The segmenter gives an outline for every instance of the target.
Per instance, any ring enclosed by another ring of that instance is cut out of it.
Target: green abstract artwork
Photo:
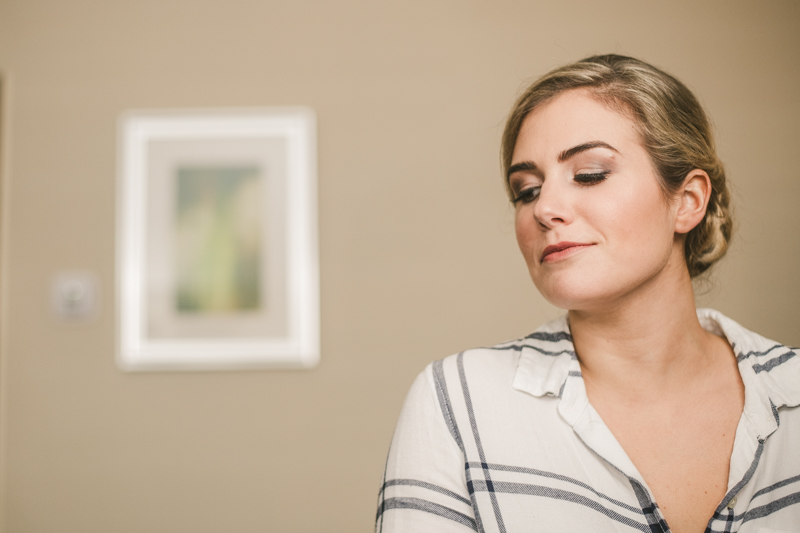
[[[223,166],[185,166],[176,168],[177,188],[177,203],[175,229],[176,272],[175,303],[178,313],[224,313],[256,310],[261,308],[262,212],[263,200],[259,168],[255,167]]]

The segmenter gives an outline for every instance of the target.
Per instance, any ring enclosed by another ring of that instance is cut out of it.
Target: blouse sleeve
[[[431,364],[414,381],[401,412],[392,441],[387,461],[383,485],[379,494],[376,524],[376,533],[414,532],[461,533],[477,530],[469,493],[466,486],[464,454],[448,428],[436,388]]]

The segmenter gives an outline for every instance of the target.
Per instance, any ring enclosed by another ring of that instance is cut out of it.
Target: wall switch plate
[[[54,311],[59,317],[67,319],[89,319],[97,313],[99,300],[97,279],[95,275],[89,272],[74,272],[59,272],[54,276],[52,290],[52,302]]]

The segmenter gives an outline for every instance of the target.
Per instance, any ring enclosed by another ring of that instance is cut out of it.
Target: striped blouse
[[[470,350],[430,364],[416,379],[404,404],[391,445],[378,502],[376,532],[513,532],[532,531],[587,532],[670,531],[648,486],[603,421],[589,403],[566,320],[563,316],[524,338],[488,348]],[[744,409],[736,431],[727,490],[705,532],[800,532],[800,358],[797,351],[752,333],[716,311],[701,308],[697,313],[704,328],[727,339],[735,352],[745,389]]]

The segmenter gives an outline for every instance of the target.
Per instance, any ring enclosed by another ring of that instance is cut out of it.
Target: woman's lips
[[[553,262],[567,257],[580,250],[594,245],[590,243],[561,242],[554,245],[547,246],[542,253],[541,262]]]

